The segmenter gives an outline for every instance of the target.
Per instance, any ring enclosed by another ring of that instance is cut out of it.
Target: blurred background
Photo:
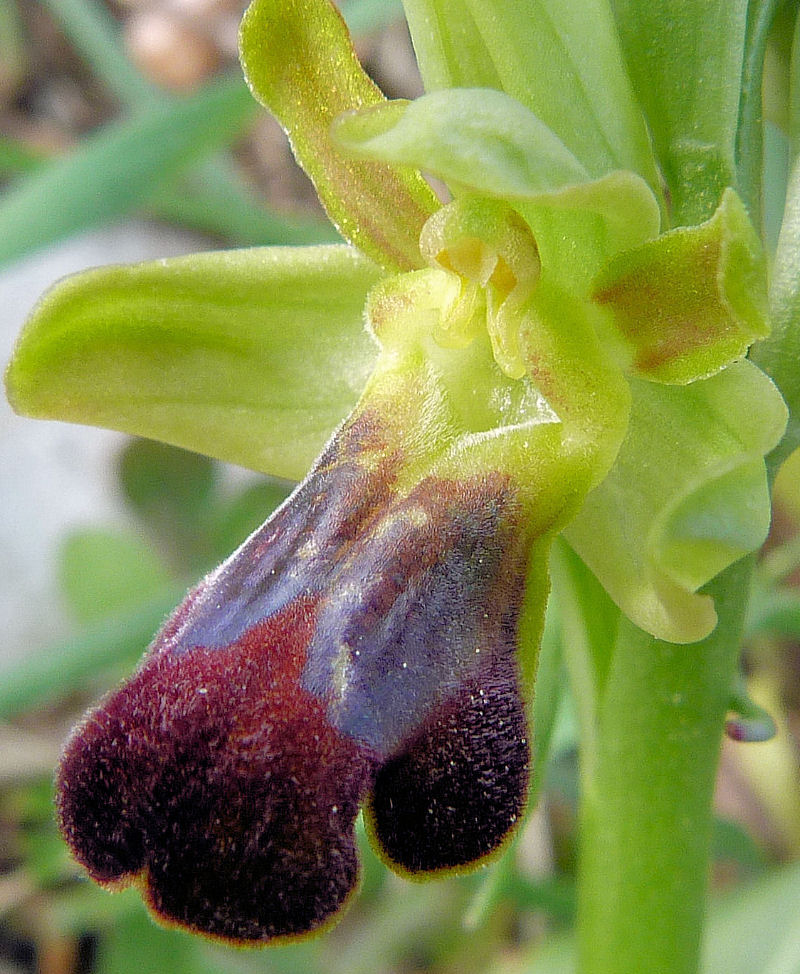
[[[416,885],[392,876],[363,843],[364,887],[340,927],[306,943],[254,952],[232,951],[152,924],[135,892],[110,895],[86,881],[70,859],[53,826],[51,780],[62,739],[84,708],[131,670],[165,615],[190,585],[232,550],[284,498],[291,487],[181,451],[103,431],[20,419],[2,401],[0,413],[0,974],[275,972],[402,974],[413,972],[553,972],[566,970],[575,902],[577,738],[568,686],[544,707],[549,759],[536,773],[537,807],[505,857],[469,876]],[[250,99],[238,68],[235,38],[244,3],[234,0],[0,0],[0,351],[7,362],[17,332],[40,293],[60,276],[85,267],[231,246],[312,243],[335,239],[277,124]],[[768,743],[724,746],[718,786],[707,973],[800,972],[800,791],[797,754],[800,724],[800,459],[784,470],[778,485],[773,533],[759,566],[743,662],[748,691],[775,719],[779,733]],[[389,97],[415,97],[421,87],[399,1],[350,0],[341,5],[366,68]],[[556,609],[549,616],[541,665],[561,667]]]

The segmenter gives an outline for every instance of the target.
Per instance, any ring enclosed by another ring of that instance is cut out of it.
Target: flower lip
[[[315,610],[312,600],[299,599],[225,649],[194,648],[178,656],[165,652],[151,657],[131,681],[86,719],[69,741],[60,767],[58,808],[61,827],[78,859],[98,882],[115,885],[135,880],[158,917],[228,941],[257,942],[301,934],[325,921],[345,903],[355,886],[359,870],[352,827],[374,763],[368,750],[329,725],[321,702],[300,687],[297,680]],[[281,653],[262,652],[278,639]]]
[[[353,822],[366,801],[372,839],[391,866],[406,874],[464,868],[496,850],[521,817],[527,786],[529,747],[515,652],[525,553],[515,489],[508,476],[490,473],[457,479],[425,474],[409,490],[398,487],[410,458],[400,450],[386,451],[386,431],[368,409],[344,426],[305,483],[231,558],[199,585],[165,626],[135,676],[88,715],[67,744],[57,779],[60,826],[77,858],[97,881],[113,886],[135,882],[157,917],[219,939],[253,945],[302,935],[325,926],[350,898],[359,877]]]

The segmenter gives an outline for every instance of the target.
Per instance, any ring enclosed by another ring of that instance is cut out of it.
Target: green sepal
[[[779,441],[786,423],[786,408],[774,384],[747,360],[733,364],[715,375],[679,388],[631,379],[633,399],[629,429],[612,470],[600,486],[590,493],[578,515],[564,531],[567,540],[600,580],[610,595],[635,624],[658,638],[679,644],[705,638],[717,623],[712,599],[696,592],[722,570],[764,542],[770,522],[770,499],[763,456]]]
[[[435,0],[402,0],[419,68],[426,91],[463,87],[485,87],[503,91],[502,82],[470,9],[470,0],[448,0],[447,4]]]
[[[594,286],[594,299],[610,311],[614,335],[631,373],[659,382],[683,384],[712,374],[746,354],[750,344],[768,334],[765,258],[758,238],[735,191],[727,189],[714,215],[702,225],[678,228],[618,256],[600,275]]]
[[[495,198],[526,198],[555,190],[564,185],[589,180],[589,173],[555,133],[532,112],[515,99],[499,91],[485,88],[469,88],[432,92],[412,101],[400,100],[387,102],[338,117],[332,128],[332,138],[349,156],[424,169],[446,181],[453,191],[473,190]]]
[[[656,192],[660,191],[656,168],[644,123],[625,70],[608,0],[592,0],[579,4],[566,4],[557,0],[492,0],[403,0],[422,74],[428,90],[449,87],[494,87],[506,92],[531,110],[559,137],[594,178],[616,169],[630,169],[642,175]]]
[[[343,156],[328,134],[331,122],[338,114],[382,102],[383,96],[363,70],[355,54],[347,28],[340,14],[329,0],[254,0],[244,15],[240,33],[241,62],[254,97],[274,114],[288,134],[296,159],[311,178],[326,212],[345,238],[382,266],[395,270],[422,266],[418,248],[418,235],[425,220],[439,205],[430,187],[416,171],[368,162],[357,162]]]
[[[362,310],[367,292],[382,274],[376,266],[349,247],[344,246],[252,249],[196,255],[130,266],[100,268],[65,279],[47,293],[36,308],[20,338],[6,377],[8,396],[16,411],[27,415],[103,426],[160,440],[285,478],[300,479],[337,425],[353,407],[372,368],[377,349],[363,327]]]
[[[159,597],[172,581],[169,573],[151,545],[135,534],[96,529],[83,529],[69,534],[61,543],[59,563],[59,571],[62,593],[74,618],[83,626],[92,624],[125,611],[135,609]]]

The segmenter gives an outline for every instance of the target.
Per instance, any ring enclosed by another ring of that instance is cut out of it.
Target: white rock
[[[0,643],[0,668],[67,635],[69,628],[56,578],[56,557],[59,541],[70,528],[117,524],[127,516],[115,486],[113,458],[126,437],[108,431],[53,422],[25,419],[14,414],[3,395],[0,399]],[[16,337],[26,317],[42,292],[59,278],[87,267],[136,261],[212,249],[206,240],[193,234],[144,222],[130,222],[81,236],[28,257],[0,271],[0,358],[4,367],[10,357]]]

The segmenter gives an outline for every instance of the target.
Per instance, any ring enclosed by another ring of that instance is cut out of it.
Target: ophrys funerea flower
[[[783,406],[767,378],[742,359],[751,341],[766,332],[760,301],[764,264],[742,205],[730,190],[702,225],[670,228],[643,122],[632,104],[612,143],[599,114],[577,135],[534,100],[485,87],[434,91],[413,103],[385,103],[357,65],[337,13],[323,0],[256,0],[244,24],[244,61],[252,86],[289,128],[294,148],[351,247],[230,254],[98,274],[63,286],[47,298],[21,344],[8,386],[22,408],[101,421],[197,447],[282,473],[295,471],[317,433],[341,420],[363,375],[372,372],[364,394],[289,502],[188,597],[155,641],[133,679],[89,714],[68,743],[59,776],[60,823],[79,860],[103,883],[138,882],[158,916],[220,938],[258,943],[319,928],[345,903],[358,878],[353,826],[363,804],[372,837],[388,862],[409,874],[465,867],[496,850],[521,816],[529,768],[529,735],[524,709],[547,592],[547,551],[560,530],[638,625],[674,642],[698,639],[714,626],[714,607],[696,591],[720,569],[763,540],[769,508],[762,458],[783,429]],[[277,447],[266,388],[271,369],[291,384],[303,374],[319,407],[289,409],[297,448]],[[84,380],[89,293],[118,324],[90,336],[87,347],[107,376],[99,385]],[[285,336],[253,295],[281,314],[336,326]],[[455,200],[442,208],[413,167],[427,168],[448,182]],[[353,310],[365,302],[373,345],[356,337]],[[58,370],[56,405],[37,375]],[[279,38],[285,59],[269,55]]]

